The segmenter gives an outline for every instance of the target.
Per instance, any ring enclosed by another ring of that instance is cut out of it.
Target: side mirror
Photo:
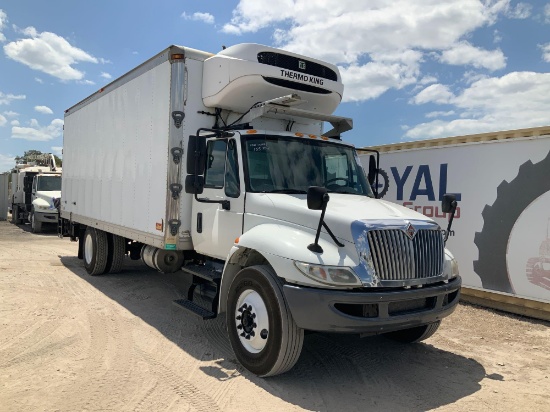
[[[205,167],[206,159],[206,138],[199,136],[189,136],[189,139],[187,151],[187,174],[192,175],[203,175]]]
[[[456,195],[452,194],[445,194],[443,195],[442,206],[442,211],[445,213],[453,213],[456,209],[457,206]]]
[[[327,193],[327,189],[323,187],[313,186],[308,188],[307,195],[307,204],[309,209],[314,210],[323,210],[323,207],[328,203],[329,197]]]
[[[371,186],[375,183],[378,166],[376,163],[376,159],[374,155],[369,155],[369,159],[368,181]]]
[[[450,213],[450,216],[447,229],[445,233],[444,239],[444,243],[446,243],[451,232],[451,228],[457,207],[456,195],[452,194],[444,194],[442,202],[442,211],[445,213]]]
[[[204,187],[204,178],[203,176],[191,174],[186,176],[185,181],[185,191],[186,193],[197,194],[202,194]]]

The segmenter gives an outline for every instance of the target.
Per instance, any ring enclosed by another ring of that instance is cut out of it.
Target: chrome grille
[[[442,235],[439,230],[428,230],[424,229],[418,230],[412,241],[403,230],[395,229],[387,230],[372,230],[368,232],[368,240],[376,272],[382,281],[395,280],[400,281],[404,280],[430,278],[441,275],[443,267],[444,247]]]

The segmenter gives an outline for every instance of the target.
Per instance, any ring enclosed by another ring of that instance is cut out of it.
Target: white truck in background
[[[34,156],[32,163],[17,164],[12,173],[12,188],[11,205],[12,223],[21,224],[27,221],[31,224],[31,230],[35,233],[41,232],[43,223],[57,225],[58,221],[58,213],[57,204],[61,196],[61,168],[57,166],[52,153]]]
[[[342,133],[352,128],[351,119],[331,115],[342,99],[343,85],[337,67],[315,59],[256,44],[238,44],[215,54],[173,45],[65,112],[63,192],[60,207],[59,234],[79,241],[79,254],[89,275],[120,272],[126,253],[159,270],[185,279],[185,293],[174,304],[207,320],[224,314],[231,344],[240,364],[260,377],[288,372],[299,358],[305,330],[350,333],[365,335],[382,334],[403,342],[417,342],[434,334],[442,318],[452,313],[458,301],[461,281],[456,261],[444,246],[443,231],[434,221],[407,208],[377,199],[371,188],[376,179],[376,158],[372,158],[368,177],[360,165],[355,148],[339,139]],[[452,214],[457,205],[451,194],[443,199],[443,209]],[[332,123],[333,129],[323,134],[323,122]]]

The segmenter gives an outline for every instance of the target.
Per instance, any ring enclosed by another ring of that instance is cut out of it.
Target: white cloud
[[[543,54],[542,55],[544,61],[548,63],[550,63],[550,43],[545,43],[547,44],[539,45],[539,48],[541,48]]]
[[[454,95],[447,86],[440,84],[432,84],[424,89],[415,96],[411,101],[411,103],[417,104],[436,103],[441,104],[445,104],[450,102],[454,99]]]
[[[54,147],[51,147],[52,151],[52,153],[58,156],[59,157],[61,157],[62,153],[62,151],[63,147],[56,146],[52,146]]]
[[[12,127],[12,138],[21,139],[32,141],[48,141],[61,136],[63,128],[63,120],[59,119],[55,119],[47,126],[41,127],[36,119],[32,119],[30,123],[29,127],[22,127],[16,126]]]
[[[452,111],[436,111],[427,113],[425,116],[427,118],[446,117],[451,116],[455,114],[455,111],[451,110]]]
[[[15,117],[19,116],[19,113],[12,111],[4,111],[3,114],[8,117]]]
[[[436,77],[428,75],[429,76],[424,76],[424,77],[420,79],[419,83],[422,85],[424,85],[437,82],[438,79]]]
[[[107,59],[102,58],[98,58],[99,63],[104,64],[110,64],[113,62]]]
[[[373,99],[379,96],[391,88],[400,89],[408,85],[415,83],[419,73],[419,62],[421,54],[410,50],[396,55],[378,55],[377,60],[363,65],[350,65],[346,67],[340,67],[341,76],[345,85],[344,96],[344,101],[359,101],[367,99]],[[401,60],[396,57],[400,56]]]
[[[6,40],[6,38],[4,34],[2,33],[5,26],[8,21],[6,13],[1,9],[0,10],[0,42],[5,42]]]
[[[440,59],[441,62],[453,65],[471,65],[476,68],[485,68],[491,71],[502,69],[506,66],[506,58],[500,49],[490,51],[478,48],[465,41],[464,41],[454,45],[449,49],[442,52]]]
[[[531,15],[532,9],[532,5],[531,5],[527,3],[520,2],[514,7],[509,7],[506,13],[507,16],[514,19],[525,19],[530,17]]]
[[[12,120],[10,123],[11,126],[19,126],[20,124],[21,123],[17,120]]]
[[[8,105],[14,100],[22,100],[26,99],[26,95],[21,95],[5,94],[1,92],[0,93],[0,105]]]
[[[4,116],[0,115],[0,127],[2,127],[6,125],[7,124],[7,120]]]
[[[112,77],[112,75],[108,73],[104,72],[101,72],[100,76],[107,79],[111,79]]]
[[[42,84],[43,84],[43,80],[37,77],[35,77],[34,80],[39,83]]]
[[[436,120],[420,124],[412,127],[405,133],[405,137],[414,139],[443,137],[502,130],[542,126],[550,124],[550,113],[548,109],[550,105],[550,73],[518,72],[513,72],[500,77],[494,77],[482,79],[475,82],[456,96],[447,102],[455,106],[455,111],[460,114],[457,118],[450,121]]]
[[[464,80],[467,84],[471,84],[479,80],[484,79],[490,77],[486,74],[481,73],[474,71],[466,71],[463,75]]]
[[[510,0],[424,0],[420,3],[407,0],[378,0],[367,2],[352,0],[280,0],[274,8],[272,0],[241,0],[233,13],[231,21],[223,26],[222,32],[239,35],[266,29],[271,30],[276,45],[284,49],[313,57],[339,65],[346,84],[345,98],[349,101],[358,101],[374,98],[390,89],[398,89],[418,81],[422,77],[419,68],[424,56],[433,52],[443,52],[460,43],[475,30],[495,23],[498,16],[503,15],[509,10]],[[504,57],[500,51],[484,51],[473,47],[483,59],[483,67],[495,68],[503,65]],[[388,58],[406,52],[410,57],[400,60]],[[470,58],[464,64],[477,64]]]
[[[544,8],[544,11],[545,23],[550,23],[550,3],[547,3]]]
[[[90,85],[95,85],[96,83],[94,81],[88,80],[81,80],[76,82],[79,84]]]
[[[26,65],[31,68],[45,73],[62,80],[81,80],[84,76],[84,72],[78,70],[71,66],[81,62],[98,63],[98,59],[78,48],[73,46],[64,38],[54,33],[48,32],[38,33],[34,27],[28,27],[21,32],[30,38],[23,39],[6,44],[3,48],[6,55],[12,59]]]
[[[14,156],[9,154],[5,155],[0,153],[0,173],[3,171],[7,171],[12,169],[15,165],[15,158]]]
[[[43,114],[53,114],[53,112],[49,107],[45,106],[35,106],[34,109],[36,111]]]
[[[186,14],[188,13],[183,12],[181,16],[183,19],[188,20],[201,21],[208,24],[213,24],[215,20],[213,15],[209,13],[196,12],[190,15]]]
[[[500,43],[502,40],[502,36],[499,30],[495,29],[493,32],[493,41],[496,45],[496,43]]]

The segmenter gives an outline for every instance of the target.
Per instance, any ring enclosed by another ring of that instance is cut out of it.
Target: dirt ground
[[[550,324],[462,304],[453,315],[445,320],[437,334],[422,344],[402,345],[380,337],[364,338],[327,334],[306,334],[302,355],[293,370],[281,376],[261,380],[244,369],[235,361],[222,320],[203,321],[175,307],[172,302],[178,295],[173,276],[159,274],[138,262],[127,261],[121,274],[92,277],[87,275],[77,255],[77,245],[66,239],[58,239],[55,233],[31,234],[29,228],[2,221],[0,225],[0,411],[298,411],[550,411]]]

